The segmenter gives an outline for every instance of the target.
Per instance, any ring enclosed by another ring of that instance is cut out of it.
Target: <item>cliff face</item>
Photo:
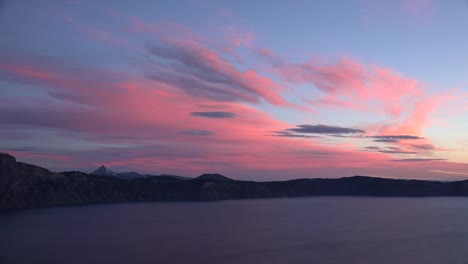
[[[63,175],[53,173],[43,168],[25,163],[17,162],[14,157],[7,154],[1,153],[0,156],[0,208],[19,207],[27,207],[33,204],[33,206],[39,205],[40,198],[48,194],[52,194],[52,192],[46,190],[52,187],[48,185],[56,181],[56,178],[63,178]]]
[[[13,178],[14,180],[18,174],[18,167],[16,161],[16,160],[13,156],[7,155],[9,154],[0,153],[0,195],[4,194],[10,187],[10,182]]]
[[[43,168],[15,161],[14,157],[1,153],[0,158],[0,208],[12,208],[39,207],[57,205],[111,202],[140,201],[207,201],[233,199],[308,196],[343,195],[356,196],[468,196],[468,181],[452,182],[441,182],[387,179],[366,177],[360,176],[336,179],[302,179],[287,181],[266,182],[238,181],[227,178],[221,175],[210,175],[188,180],[162,176],[132,179],[123,179],[115,177],[91,175],[79,172],[72,172],[54,173]]]
[[[13,156],[7,155],[9,154],[0,153],[0,199],[6,195],[7,191],[9,191],[11,187],[12,183],[14,179],[18,178],[18,168],[16,160]]]

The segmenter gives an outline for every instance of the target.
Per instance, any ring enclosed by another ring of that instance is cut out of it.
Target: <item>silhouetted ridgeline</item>
[[[16,161],[14,157],[0,152],[0,208],[11,208],[38,207],[56,205],[110,202],[143,201],[207,201],[229,199],[265,198],[276,197],[313,196],[458,196],[468,196],[468,181],[444,182],[387,179],[358,176],[338,179],[301,179],[286,181],[264,182],[242,181],[233,180],[218,174],[206,174],[194,179],[180,179],[172,177],[154,176],[145,178],[125,179],[109,176],[100,176],[87,174],[80,172],[70,172],[54,173],[43,168]]]

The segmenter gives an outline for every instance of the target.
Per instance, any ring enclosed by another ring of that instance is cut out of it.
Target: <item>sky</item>
[[[216,172],[236,179],[265,181],[323,177],[328,178],[361,175],[397,178],[455,180],[468,178],[468,60],[468,2],[463,0],[444,1],[418,0],[243,1],[176,0],[172,1],[112,1],[98,0],[16,1],[2,0],[0,5],[0,151],[15,155],[17,160],[42,166],[54,171],[75,170],[90,172],[102,164],[116,171],[136,171],[144,173],[192,176]]]

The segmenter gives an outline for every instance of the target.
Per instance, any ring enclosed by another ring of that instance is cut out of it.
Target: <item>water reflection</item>
[[[214,202],[160,203],[131,203],[9,211],[0,213],[0,263],[183,263],[433,263],[468,263],[468,252],[466,248],[468,240],[468,198],[370,198],[330,197],[326,198],[296,198]]]

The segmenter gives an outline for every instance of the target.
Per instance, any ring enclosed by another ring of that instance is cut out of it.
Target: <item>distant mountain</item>
[[[222,182],[225,181],[233,181],[233,179],[231,179],[220,174],[216,173],[214,174],[203,174],[196,178],[194,179],[201,180],[210,180]]]
[[[187,177],[171,175],[158,175],[142,174],[135,172],[124,172],[118,173],[111,170],[102,165],[98,169],[91,173],[91,174],[101,176],[111,176],[124,179],[146,178],[151,177],[169,177],[179,179],[192,179],[188,177]]]
[[[241,181],[230,179],[219,174],[205,174],[193,179],[182,179],[169,176],[151,176],[140,178],[124,179],[110,175],[103,176],[83,173],[78,171],[55,173],[40,167],[16,161],[14,157],[5,153],[0,153],[0,208],[17,208],[110,202],[149,201],[209,201],[231,199],[319,196],[405,196],[412,197],[435,196],[468,196],[468,181],[444,182],[412,180],[389,179],[358,176],[335,179],[300,179],[285,181],[258,182],[250,181]],[[105,167],[98,171],[105,173],[109,171]]]
[[[112,171],[108,169],[103,165],[98,168],[98,169],[91,173],[91,174],[103,176],[113,176],[117,174],[117,173]]]

